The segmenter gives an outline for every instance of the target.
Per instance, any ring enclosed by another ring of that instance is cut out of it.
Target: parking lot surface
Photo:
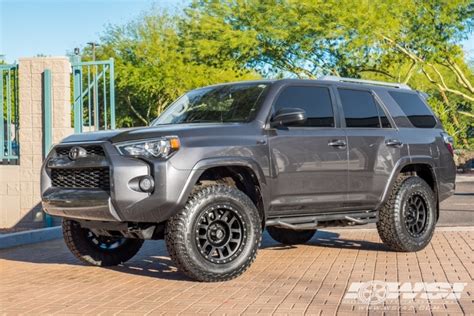
[[[415,253],[398,253],[389,251],[380,241],[375,230],[367,229],[350,230],[346,229],[319,231],[308,244],[288,247],[278,244],[265,235],[256,261],[244,275],[232,281],[220,283],[201,283],[190,280],[177,271],[170,259],[162,241],[149,241],[135,258],[122,266],[107,269],[82,265],[70,254],[62,240],[58,240],[0,251],[0,314],[119,314],[216,314],[301,314],[322,315],[395,314],[458,315],[474,313],[474,265],[473,261],[474,227],[450,227],[438,229],[430,245],[422,251]],[[405,290],[392,290],[392,300],[387,296],[390,286],[386,287],[378,300],[374,291],[367,293],[372,300],[367,301],[360,295],[365,295],[370,288],[366,285],[376,280],[376,284],[403,284]],[[427,284],[442,282],[458,288],[456,295],[448,291],[425,288],[419,290],[420,283]]]

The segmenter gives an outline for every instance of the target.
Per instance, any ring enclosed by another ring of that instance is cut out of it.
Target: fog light
[[[147,192],[152,192],[154,188],[154,181],[152,177],[150,176],[145,176],[141,178],[139,182],[139,187],[142,191]]]

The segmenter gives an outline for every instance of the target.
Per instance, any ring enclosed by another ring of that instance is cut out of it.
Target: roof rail
[[[411,89],[408,85],[401,83],[394,83],[384,82],[369,80],[365,80],[359,79],[349,78],[334,76],[324,76],[319,78],[317,79],[319,80],[324,80],[331,81],[344,82],[355,83],[364,84],[375,85],[392,87],[402,89],[406,89],[411,90]]]

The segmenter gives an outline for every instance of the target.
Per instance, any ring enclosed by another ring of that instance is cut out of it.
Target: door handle
[[[389,139],[385,141],[385,144],[388,146],[392,147],[396,147],[398,148],[402,146],[403,144],[402,142],[396,139]]]
[[[328,146],[336,147],[341,148],[345,148],[346,146],[346,142],[343,140],[333,140],[328,142]]]

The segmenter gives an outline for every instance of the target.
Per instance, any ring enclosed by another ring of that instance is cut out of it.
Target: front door
[[[324,86],[302,85],[290,85],[282,89],[273,106],[273,113],[282,108],[300,108],[305,110],[307,118],[305,124],[283,127],[269,130],[268,140],[272,164],[272,178],[271,189],[272,193],[271,212],[281,215],[293,215],[297,210],[299,214],[337,209],[343,206],[347,187],[347,154],[346,137],[343,130],[336,125],[335,114],[334,97],[328,87]]]

